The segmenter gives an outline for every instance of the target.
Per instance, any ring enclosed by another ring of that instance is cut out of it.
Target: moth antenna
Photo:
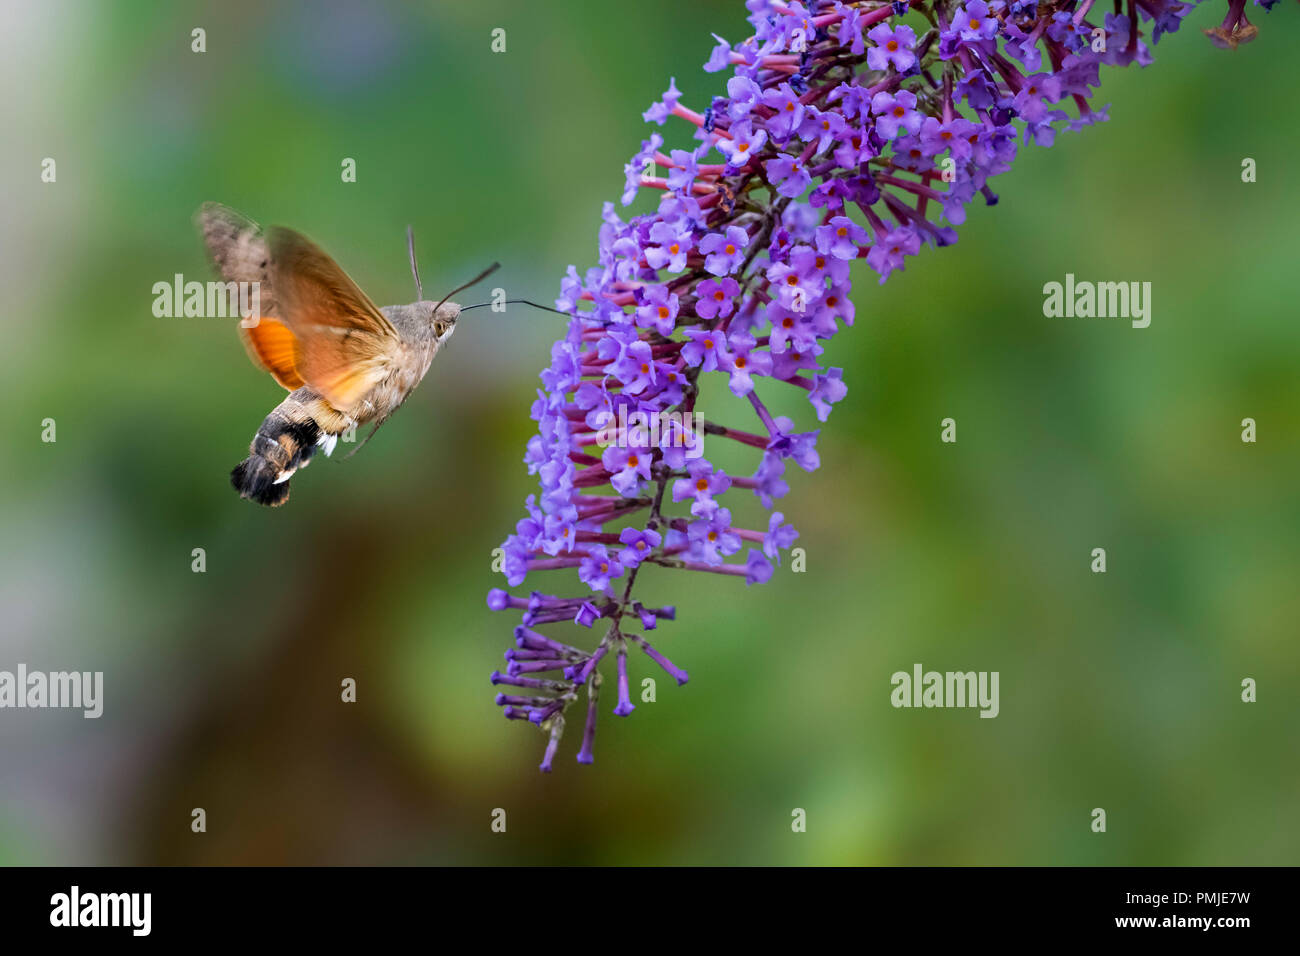
[[[536,303],[529,300],[519,299],[513,300],[504,300],[504,304],[525,304],[540,309],[553,312],[562,315],[568,316],[571,314],[554,308]],[[485,307],[494,303],[481,303],[462,308],[461,312],[476,308]]]
[[[435,306],[434,312],[435,316],[439,308],[454,295],[463,290],[473,286],[500,268],[500,262],[494,262],[476,277],[468,282],[450,292]]]
[[[408,225],[407,233],[409,258],[412,272],[417,290],[417,301],[423,301],[422,286],[418,270],[413,229],[412,225]]]

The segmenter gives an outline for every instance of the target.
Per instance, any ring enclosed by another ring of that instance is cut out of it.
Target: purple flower
[[[632,497],[639,493],[641,481],[650,479],[652,455],[647,447],[636,447],[612,446],[605,449],[601,457],[602,464],[610,474],[610,484],[623,496]]]
[[[780,563],[780,550],[790,548],[793,543],[799,536],[799,532],[792,526],[784,523],[784,516],[782,512],[774,511],[769,515],[769,526],[763,542],[763,553],[768,557]]]
[[[923,121],[922,115],[915,109],[917,102],[916,95],[907,90],[901,90],[896,94],[883,91],[873,97],[871,103],[871,112],[876,115],[875,132],[885,140],[895,139],[901,128],[914,135],[919,131]]]
[[[804,107],[798,96],[787,81],[777,88],[766,91],[761,98],[762,104],[775,112],[775,116],[767,122],[767,127],[770,133],[780,141],[788,140],[799,127],[803,119]]]
[[[670,172],[666,182],[670,189],[681,192],[689,192],[699,172],[699,164],[695,154],[684,150],[673,149],[670,157],[674,167]]]
[[[745,252],[749,242],[748,232],[740,226],[729,226],[724,233],[709,233],[699,242],[699,250],[705,257],[705,269],[715,276],[725,276],[736,270],[744,260]]]
[[[674,503],[689,499],[693,500],[690,509],[693,516],[710,515],[718,508],[714,497],[723,493],[731,486],[731,481],[722,470],[715,471],[713,467],[707,460],[699,459],[689,464],[687,477],[675,479],[672,489],[672,499]]]
[[[734,135],[739,122],[750,115],[755,106],[759,105],[762,95],[762,88],[750,77],[739,73],[727,81],[727,116],[733,124],[732,131]],[[765,140],[766,132],[760,131]],[[726,150],[719,141],[719,148]],[[758,147],[753,148],[756,153]]]
[[[768,559],[759,551],[750,548],[746,563],[746,581],[747,585],[767,582],[772,576],[774,570]]]
[[[855,56],[861,56],[865,48],[860,20],[862,11],[855,7],[841,7],[837,10],[844,15],[839,25],[837,36],[841,47],[847,47],[850,53]]]
[[[583,601],[580,607],[574,618],[574,623],[584,627],[590,628],[600,616],[598,609],[591,602]]]
[[[763,129],[753,130],[748,120],[744,120],[733,125],[730,138],[723,138],[718,141],[718,148],[726,158],[726,164],[729,169],[737,169],[747,164],[751,158],[761,152],[767,140],[767,132]]]
[[[604,592],[608,591],[611,580],[620,577],[623,573],[623,568],[617,559],[609,554],[603,545],[594,545],[580,563],[579,578],[595,591]]]
[[[636,313],[636,323],[639,327],[656,329],[661,335],[667,336],[672,334],[678,313],[679,300],[677,295],[669,292],[667,286],[655,285],[641,288],[637,296],[639,304]]]
[[[926,117],[920,131],[919,142],[926,155],[932,157],[950,149],[953,159],[969,159],[973,150],[971,138],[980,131],[976,124],[961,118],[956,118],[946,124],[935,117]]]
[[[801,369],[814,369],[820,367],[816,357],[822,351],[822,347],[815,342],[812,348],[805,350],[792,349],[787,347],[784,351],[774,351],[772,356],[773,360],[773,377],[782,380],[792,379]]]
[[[789,489],[783,479],[785,464],[780,455],[770,453],[764,455],[754,476],[755,486],[754,492],[765,508],[772,509],[774,500],[782,498],[788,493]]]
[[[673,77],[667,90],[659,102],[654,104],[642,114],[644,120],[662,126],[679,102],[681,95],[675,84],[675,77]]]
[[[842,381],[842,368],[831,368],[825,373],[814,376],[814,385],[808,397],[816,410],[818,421],[827,422],[831,409],[831,404],[844,398],[847,394],[847,387]]]
[[[904,24],[894,28],[882,22],[870,30],[867,35],[874,45],[867,53],[867,64],[873,70],[886,70],[891,65],[898,73],[905,73],[917,61],[913,51],[916,41],[915,33],[910,26]]]
[[[658,385],[658,366],[652,356],[652,351],[648,343],[638,339],[627,348],[622,358],[613,364],[612,368],[627,394],[636,395]]]
[[[1023,85],[1012,101],[1012,105],[1022,119],[1029,123],[1040,123],[1048,117],[1047,103],[1056,103],[1061,97],[1061,84],[1059,79],[1049,74],[1037,74],[1025,78]]]
[[[754,337],[742,333],[729,336],[730,354],[724,356],[723,368],[730,374],[729,386],[732,392],[739,397],[744,397],[754,390],[753,376],[771,374],[771,357],[768,353],[756,350]]]
[[[721,71],[729,65],[732,51],[730,43],[720,36],[712,34],[717,44],[713,49],[708,60],[704,65],[704,70],[711,73]]]
[[[793,432],[794,422],[786,416],[775,418],[776,431],[767,446],[768,450],[783,457],[792,459],[806,471],[814,471],[820,466],[820,460],[814,446],[820,431],[799,434]]]
[[[626,184],[620,201],[625,206],[630,205],[639,189],[648,164],[652,162],[656,153],[663,144],[663,138],[657,133],[652,133],[649,139],[643,141],[641,149],[637,153],[624,168]],[[576,269],[573,273],[576,282]]]
[[[703,319],[725,318],[731,315],[735,306],[735,298],[740,292],[739,284],[732,278],[724,277],[720,281],[712,279],[702,281],[697,288],[698,298],[695,307],[696,315]]]
[[[800,139],[817,142],[813,155],[821,155],[839,138],[846,128],[846,122],[840,113],[829,111],[824,112],[810,106],[805,109],[805,115],[799,131]]]
[[[625,567],[629,568],[638,566],[662,541],[662,536],[654,530],[648,529],[636,529],[628,527],[622,530],[618,539],[625,546],[619,554],[619,561]]]
[[[915,231],[906,227],[901,227],[888,232],[874,243],[867,255],[868,264],[880,274],[882,284],[893,270],[902,270],[905,256],[918,254],[921,242]]]
[[[683,358],[690,367],[698,367],[707,372],[717,370],[719,366],[719,357],[726,354],[726,338],[722,332],[687,329],[686,334],[690,342],[682,349]]]
[[[692,247],[691,228],[683,224],[676,224],[660,221],[651,226],[649,239],[652,245],[646,247],[645,252],[646,261],[652,269],[658,270],[666,268],[671,272],[678,273],[685,271],[688,255]]]
[[[742,543],[741,538],[731,530],[731,512],[725,508],[716,508],[704,516],[688,525],[689,552],[692,558],[711,565],[722,565],[724,556],[733,554],[740,550]]]
[[[816,234],[816,246],[818,250],[841,260],[851,260],[857,257],[859,244],[865,244],[869,238],[866,230],[843,215],[831,218],[825,226],[818,227]]]
[[[805,314],[794,312],[778,305],[773,305],[768,308],[768,317],[771,323],[771,332],[769,339],[774,365],[778,356],[788,352],[805,353],[816,348],[816,331],[813,324]]]
[[[799,313],[805,313],[819,294],[819,289],[824,287],[824,277],[819,275],[817,270],[807,268],[806,262],[796,261],[803,258],[793,250],[788,261],[776,263],[769,267],[766,274],[771,292],[781,306]],[[798,247],[802,250],[808,247]]]
[[[776,158],[768,161],[764,164],[769,180],[779,185],[778,193],[782,196],[790,198],[801,196],[811,186],[811,177],[804,163],[798,157],[782,154]]]
[[[990,14],[989,6],[982,0],[972,0],[953,16],[951,32],[957,35],[963,42],[970,43],[992,39],[998,32],[998,20]]]

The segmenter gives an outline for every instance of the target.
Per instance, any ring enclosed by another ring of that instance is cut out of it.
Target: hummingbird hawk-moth
[[[408,229],[408,248],[419,301],[406,305],[377,307],[330,256],[298,232],[277,226],[266,231],[243,215],[217,203],[205,203],[197,215],[197,223],[213,264],[226,282],[259,283],[260,314],[240,322],[240,334],[250,359],[290,393],[265,418],[250,444],[249,456],[231,471],[231,483],[241,496],[270,507],[283,504],[289,498],[289,479],[321,449],[330,456],[340,436],[360,425],[372,424],[372,432],[402,404],[426,374],[434,358],[453,333],[462,307],[446,299],[493,272],[496,264],[437,303],[423,299],[415,257],[413,235]]]

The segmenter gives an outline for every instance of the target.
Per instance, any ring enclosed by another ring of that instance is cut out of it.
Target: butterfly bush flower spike
[[[599,709],[631,716],[643,657],[682,686],[689,674],[649,642],[682,644],[665,624],[676,620],[676,608],[643,606],[634,590],[641,574],[713,574],[721,591],[769,581],[798,537],[796,506],[783,502],[795,473],[819,468],[818,430],[849,392],[842,368],[829,365],[835,334],[854,323],[853,279],[872,273],[883,283],[923,249],[952,245],[972,203],[996,204],[993,185],[1027,145],[1052,146],[1058,134],[1105,121],[1107,108],[1093,102],[1102,67],[1150,63],[1150,45],[1176,31],[1197,2],[1138,0],[1095,6],[1093,0],[927,2],[746,0],[752,35],[736,45],[715,36],[704,73],[731,72],[725,84],[670,81],[667,91],[642,114],[653,129],[625,167],[621,205],[646,207],[627,218],[610,202],[601,215],[596,262],[583,273],[570,266],[556,306],[570,316],[531,409],[537,428],[523,460],[540,485],[504,546],[501,567],[510,588],[538,587],[525,595],[493,588],[486,601],[492,610],[521,616],[504,667],[491,675],[504,716],[539,728],[545,740],[541,770],[551,771],[571,712],[585,706],[577,762],[593,763]],[[1234,47],[1256,35],[1242,0],[1230,0],[1223,23],[1205,31],[1216,45]],[[704,454],[701,439],[734,446],[749,464],[730,475]],[[783,392],[804,397],[808,409],[801,422],[770,413],[766,403]],[[716,401],[721,388],[740,398],[748,421],[722,420],[736,400]],[[736,516],[767,512],[754,526]],[[611,668],[615,692],[600,693]]]

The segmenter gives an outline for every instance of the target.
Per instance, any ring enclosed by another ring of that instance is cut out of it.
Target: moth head
[[[445,302],[440,305],[431,302],[421,304],[430,307],[430,319],[435,340],[441,345],[450,337],[455,330],[461,308],[458,304],[451,302]]]

